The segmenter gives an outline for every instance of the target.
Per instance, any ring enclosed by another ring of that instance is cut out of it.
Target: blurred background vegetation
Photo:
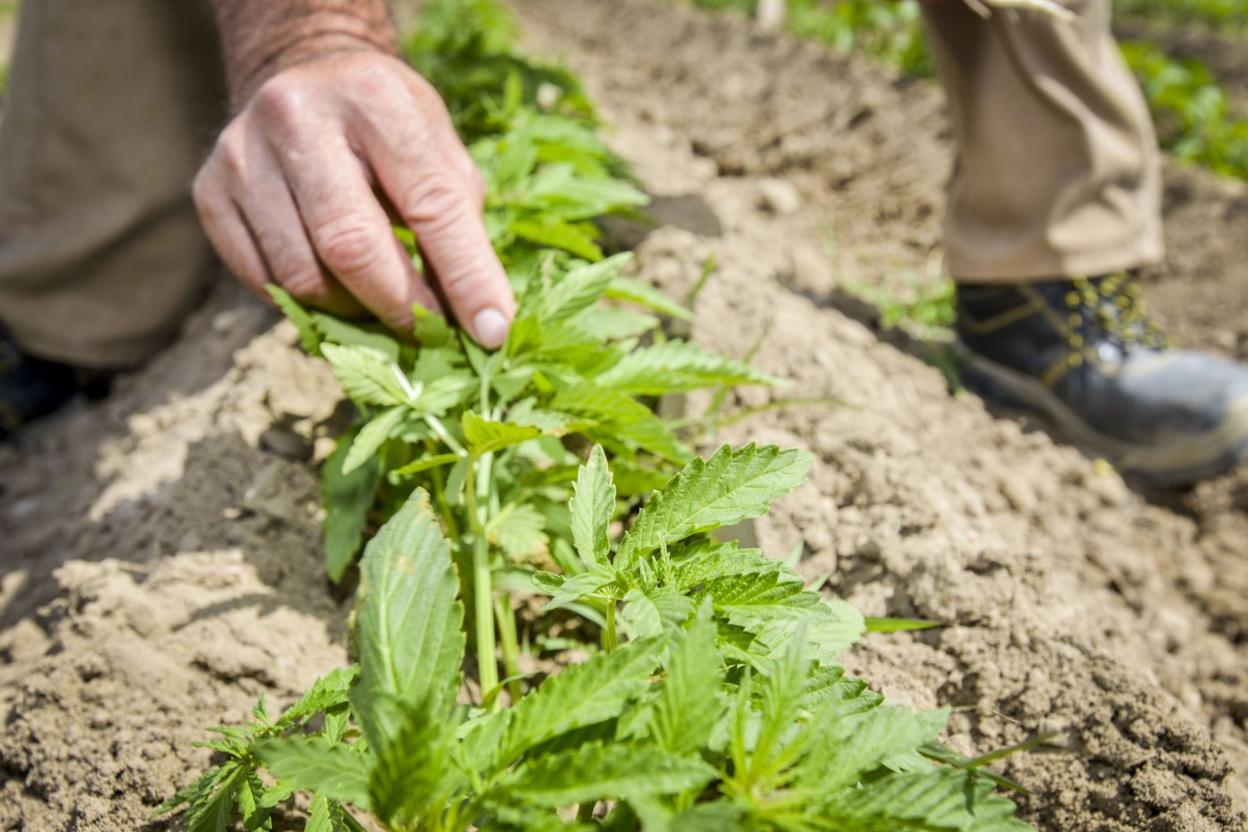
[[[1231,98],[1210,69],[1197,57],[1172,57],[1157,41],[1129,40],[1122,43],[1123,55],[1140,81],[1150,105],[1163,147],[1180,159],[1196,163],[1225,176],[1248,180],[1248,119],[1231,104]],[[858,51],[888,62],[906,74],[919,77],[931,76],[933,69],[923,40],[917,3],[882,0],[787,0],[786,28],[797,35],[816,38],[841,51]],[[1141,22],[1160,33],[1169,28],[1198,29],[1248,49],[1248,0],[1117,0],[1115,10],[1119,20]],[[759,0],[693,0],[698,6],[756,14]]]

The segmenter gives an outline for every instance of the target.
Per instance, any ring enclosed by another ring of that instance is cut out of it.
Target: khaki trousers
[[[946,264],[956,280],[986,282],[1097,275],[1153,263],[1163,256],[1160,211],[1160,165],[1151,120],[1139,88],[1121,58],[1110,31],[1110,0],[1059,0],[1078,17],[1068,24],[1036,11],[996,11],[986,20],[958,1],[944,0],[923,5],[929,40],[946,93],[958,147],[945,218]]]
[[[200,0],[112,0],[100,4],[67,0],[27,0],[22,7],[18,44],[0,126],[0,321],[30,353],[85,366],[123,366],[141,361],[168,340],[201,294],[210,256],[189,199],[189,182],[225,115],[225,94],[212,18]],[[1009,281],[1113,271],[1151,262],[1161,256],[1157,161],[1148,112],[1109,35],[1109,0],[1074,0],[1079,22],[1065,25],[1033,13],[999,12],[985,21],[954,0],[924,7],[936,59],[948,94],[959,146],[946,220],[947,263],[956,279]]]
[[[201,232],[189,196],[189,183],[226,114],[223,76],[212,13],[201,0],[27,0],[21,5],[17,44],[0,122],[0,321],[26,350],[42,357],[96,368],[134,365],[166,342],[201,296],[210,266],[210,249]]]

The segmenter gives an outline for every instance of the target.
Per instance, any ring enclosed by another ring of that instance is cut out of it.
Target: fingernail
[[[473,322],[473,326],[477,341],[483,346],[493,348],[501,345],[506,338],[509,327],[508,321],[498,309],[492,308],[486,308],[477,313]]]

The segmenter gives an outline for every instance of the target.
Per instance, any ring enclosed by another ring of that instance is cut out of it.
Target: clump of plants
[[[1163,147],[1178,158],[1204,166],[1224,176],[1248,180],[1248,120],[1233,111],[1228,94],[1205,65],[1195,58],[1175,59],[1150,43],[1128,42],[1122,45],[1123,55],[1142,85],[1155,119],[1160,141]]]
[[[578,473],[570,513],[579,573],[542,578],[554,604],[592,603],[619,621],[588,659],[544,680],[504,708],[496,697],[465,702],[461,675],[466,643],[453,550],[426,492],[418,489],[370,542],[364,555],[354,642],[360,665],[333,672],[277,719],[258,706],[254,723],[209,744],[227,758],[172,801],[187,804],[190,828],[219,828],[237,813],[247,829],[269,828],[272,808],[300,790],[312,795],[308,829],[360,829],[352,811],[366,812],[390,830],[602,828],[618,829],[1023,830],[1010,802],[993,794],[993,781],[977,773],[974,760],[948,766],[932,761],[947,710],[916,713],[885,703],[862,682],[848,677],[834,659],[862,630],[862,621],[849,607],[824,600],[781,563],[713,537],[717,527],[763,513],[770,502],[800,480],[808,462],[800,453],[768,447],[723,448],[707,461],[694,460],[645,504],[622,539],[610,538],[616,495],[604,452],[596,445]],[[318,730],[306,730],[312,716],[320,716]]]
[[[433,5],[414,59],[442,89],[487,178],[489,227],[516,288],[520,309],[507,344],[489,353],[437,314],[418,310],[412,340],[309,310],[274,291],[306,350],[327,359],[361,416],[324,465],[326,570],[341,581],[363,547],[353,631],[354,665],[334,671],[279,715],[259,703],[248,726],[215,728],[216,765],[160,808],[180,811],[191,830],[271,829],[276,809],[305,794],[308,830],[361,830],[363,816],[387,830],[602,828],[618,830],[1023,830],[1011,802],[993,792],[1003,781],[936,744],[948,713],[897,708],[845,673],[837,658],[867,627],[859,613],[807,586],[790,565],[724,538],[720,530],[761,514],[805,477],[810,461],[802,452],[752,444],[696,458],[676,425],[655,415],[656,397],[696,389],[776,382],[749,365],[665,336],[660,317],[687,318],[687,311],[623,273],[627,255],[603,258],[592,218],[636,209],[643,199],[592,131],[592,111],[565,71],[528,63],[510,46],[508,21],[492,2],[446,0]],[[516,598],[529,604],[518,623]]]

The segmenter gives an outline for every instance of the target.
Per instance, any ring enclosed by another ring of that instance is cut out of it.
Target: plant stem
[[[606,608],[606,612],[605,649],[609,652],[614,651],[618,645],[618,641],[616,629],[616,603],[613,599],[608,601]]]
[[[512,607],[509,594],[503,592],[495,599],[497,624],[501,640],[504,667],[506,676],[510,678],[508,689],[513,707],[522,696],[520,681],[519,650],[514,611]]]
[[[479,682],[483,698],[498,685],[498,675],[492,599],[492,572],[485,530],[485,522],[480,512],[475,476],[478,462],[485,466],[489,464],[488,459],[474,460],[469,463],[468,479],[469,487],[465,489],[468,514],[474,540],[473,561],[473,587]]]
[[[453,541],[459,541],[459,530],[454,514],[446,496],[445,485],[445,478],[441,468],[435,468],[431,472],[434,488],[435,498],[441,512],[446,528],[447,537]],[[427,452],[431,454],[436,452],[432,447],[432,442],[426,442]]]
[[[448,447],[453,452],[459,455],[465,455],[468,453],[461,444],[449,433],[444,425],[438,417],[426,414],[423,418],[435,433]]]

